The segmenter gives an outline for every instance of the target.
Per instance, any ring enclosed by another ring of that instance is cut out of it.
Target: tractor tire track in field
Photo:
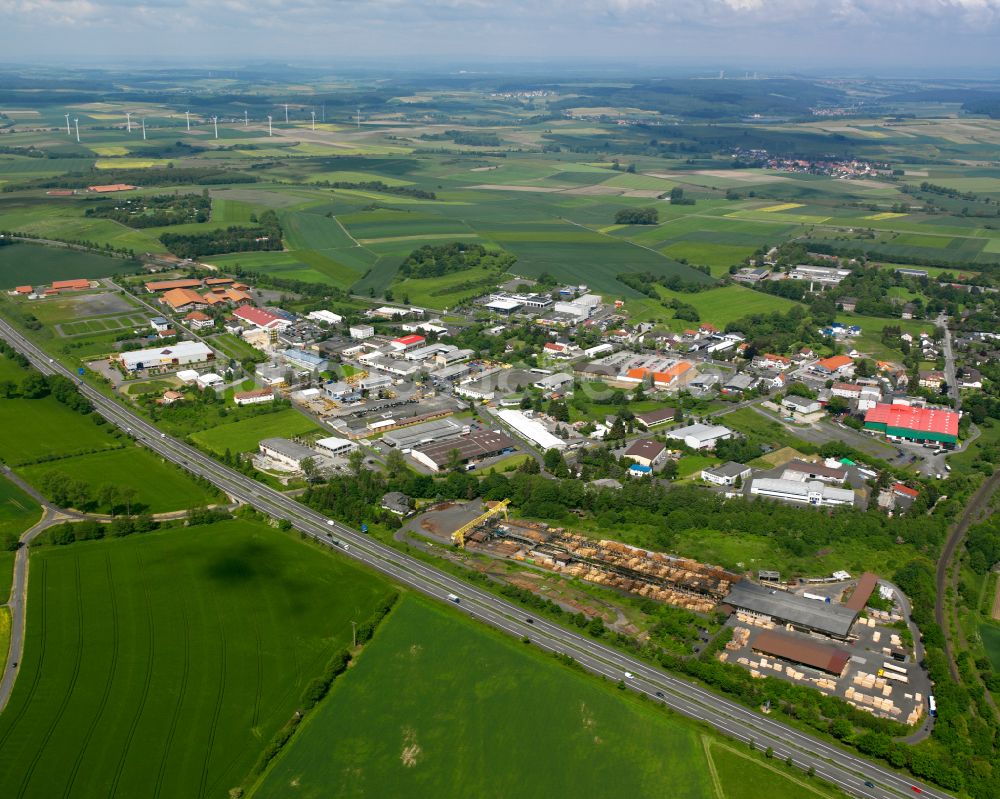
[[[71,799],[73,788],[90,742],[100,723],[105,711],[117,673],[119,659],[120,645],[118,606],[110,555],[106,553],[105,558],[106,575],[110,605],[110,617],[112,628],[112,638],[111,661],[110,666],[107,671],[108,676],[95,714],[86,733],[83,737],[76,759],[70,772],[66,788],[63,794],[64,799]]]
[[[40,574],[37,579],[41,582],[41,596],[39,622],[40,638],[40,648],[38,660],[27,695],[17,714],[0,738],[0,752],[4,749],[7,739],[32,705],[32,701],[42,673],[46,649],[47,602],[45,600],[45,595],[47,576],[47,562],[42,559],[37,570]]]
[[[155,649],[155,628],[148,583],[145,576],[143,562],[141,556],[136,553],[137,571],[141,578],[142,582],[147,624],[149,632],[146,662],[146,671],[142,694],[136,711],[131,722],[127,735],[121,746],[121,754],[107,795],[112,798],[116,795],[125,766],[127,756],[149,695],[152,678]]]
[[[263,664],[262,641],[260,626],[257,615],[253,613],[253,626],[255,638],[256,682],[256,688],[251,719],[251,728],[255,729],[258,725],[261,700],[263,688]]]
[[[74,693],[82,663],[83,641],[83,622],[82,583],[80,562],[78,558],[74,560],[75,565],[76,619],[76,650],[72,673],[66,690],[53,719],[41,740],[37,745],[35,754],[24,774],[18,795],[18,799],[24,796],[28,789],[34,772],[43,754],[47,751],[48,743],[59,724]]]
[[[215,610],[219,628],[220,654],[218,689],[216,700],[209,732],[209,739],[206,747],[198,793],[198,797],[204,797],[206,792],[209,767],[211,761],[218,724],[224,698],[226,683],[227,657],[227,641],[225,633],[225,627],[217,604]]]
[[[186,602],[182,599],[180,603],[180,609],[184,632],[183,645],[183,662],[180,683],[177,689],[177,697],[165,741],[155,784],[154,799],[158,799],[163,785],[165,773],[173,741],[181,714],[182,705],[186,697],[186,690],[190,672],[190,630]]]

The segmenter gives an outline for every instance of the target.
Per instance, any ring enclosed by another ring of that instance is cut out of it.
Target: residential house
[[[938,391],[941,387],[945,380],[945,376],[943,372],[934,370],[930,371],[922,371],[919,372],[919,386],[928,389]]]
[[[214,320],[210,316],[199,310],[194,310],[182,318],[194,330],[199,330],[214,326]]]

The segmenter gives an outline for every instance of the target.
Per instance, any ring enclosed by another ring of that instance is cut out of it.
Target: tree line
[[[236,226],[193,234],[168,233],[161,235],[160,240],[169,251],[181,258],[195,258],[222,253],[252,251],[273,251],[283,249],[282,230],[279,219],[273,210],[262,212],[254,227]]]

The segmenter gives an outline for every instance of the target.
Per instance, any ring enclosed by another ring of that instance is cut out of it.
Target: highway
[[[518,638],[526,637],[541,649],[571,656],[590,671],[618,682],[628,671],[627,687],[682,714],[706,723],[726,735],[762,750],[771,747],[776,758],[791,758],[798,768],[809,770],[851,795],[871,799],[916,795],[913,785],[930,799],[945,799],[951,795],[871,762],[639,660],[531,614],[521,608],[336,522],[284,495],[222,465],[193,448],[162,433],[157,427],[81,381],[79,388],[101,415],[127,432],[140,443],[195,475],[205,478],[234,498],[278,519],[287,519],[298,531],[365,564],[400,583],[440,601],[448,601],[449,593],[459,598],[455,609]],[[29,358],[33,365],[43,373],[59,373],[78,382],[78,378],[4,321],[0,320],[0,335]]]

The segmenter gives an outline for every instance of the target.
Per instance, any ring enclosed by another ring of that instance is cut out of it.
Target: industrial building
[[[514,430],[544,450],[553,449],[562,450],[567,447],[567,443],[547,430],[545,426],[539,422],[526,416],[520,410],[504,409],[497,412],[497,416]]]
[[[317,455],[315,451],[294,441],[283,438],[268,438],[260,441],[258,446],[261,454],[278,464],[292,470],[301,470],[303,460],[310,458],[315,459]]]
[[[672,422],[676,420],[679,414],[677,408],[665,407],[659,409],[635,415],[636,421],[642,426],[648,429]]]
[[[370,338],[375,335],[375,329],[372,325],[364,324],[349,327],[349,335],[351,339],[362,340]]]
[[[494,431],[486,431],[472,434],[458,438],[420,445],[411,449],[410,455],[417,461],[425,465],[433,471],[437,472],[451,467],[454,462],[465,464],[483,459],[513,452],[516,448],[517,442],[505,433]]]
[[[625,451],[624,456],[640,466],[647,467],[651,469],[663,461],[666,456],[666,448],[663,443],[652,439],[640,439],[631,444]]]
[[[268,387],[246,391],[236,392],[233,397],[235,405],[244,405],[268,403],[274,400],[273,389]]]
[[[797,413],[801,415],[805,415],[818,412],[822,410],[822,404],[816,399],[808,398],[795,395],[788,395],[782,399],[781,404],[782,408],[792,413]]]
[[[734,434],[732,430],[722,425],[708,425],[697,423],[670,431],[666,433],[667,438],[683,440],[685,444],[693,449],[713,449],[718,441],[731,438]]]
[[[866,412],[864,423],[865,429],[882,433],[891,439],[903,439],[920,443],[925,442],[935,442],[953,447],[957,442],[960,413],[942,409],[921,408],[905,405],[880,403]]]
[[[795,636],[774,630],[768,630],[758,634],[752,643],[752,650],[758,654],[780,658],[786,661],[816,669],[837,677],[843,676],[850,661],[850,655],[847,651],[831,645]]]
[[[420,445],[456,438],[469,432],[469,427],[449,418],[443,418],[388,431],[382,437],[382,441],[386,444],[405,451]],[[392,420],[386,420],[393,424]]]
[[[332,456],[341,457],[345,457],[358,448],[358,444],[348,439],[333,437],[326,437],[316,441],[315,445],[318,450]]]
[[[307,314],[306,318],[312,320],[320,322],[325,322],[331,325],[339,324],[343,321],[343,317],[328,310],[316,310]]]
[[[293,365],[301,368],[310,370],[327,371],[329,367],[329,363],[327,359],[315,353],[299,349],[286,349],[279,353],[283,360]]]
[[[874,573],[868,572],[863,573],[850,597],[844,602],[844,606],[858,613],[864,609],[875,588],[878,584],[878,578]]]
[[[702,479],[716,485],[733,485],[739,479],[745,480],[751,475],[752,471],[751,467],[734,461],[730,461],[720,466],[703,469],[701,475]]]
[[[767,498],[816,506],[852,506],[856,496],[852,490],[828,486],[817,480],[795,480],[775,478],[758,478],[752,481],[750,488],[751,494]]]
[[[817,632],[837,639],[846,639],[857,617],[858,612],[838,603],[824,602],[807,598],[774,588],[766,588],[751,582],[744,580],[733,584],[724,601],[735,609],[760,618],[782,624],[787,624],[803,632]]]
[[[561,373],[546,375],[534,383],[534,387],[540,390],[549,392],[556,391],[563,392],[567,387],[572,388],[574,380],[571,374]]]
[[[124,352],[117,356],[119,361],[127,371],[135,371],[143,369],[190,365],[203,363],[214,360],[215,354],[208,346],[201,342],[183,341],[167,347],[146,349]]]
[[[848,475],[848,468],[838,463],[835,467],[825,463],[806,461],[799,459],[793,459],[784,465],[783,479],[804,481],[809,480],[816,480],[833,484],[842,484]]]

